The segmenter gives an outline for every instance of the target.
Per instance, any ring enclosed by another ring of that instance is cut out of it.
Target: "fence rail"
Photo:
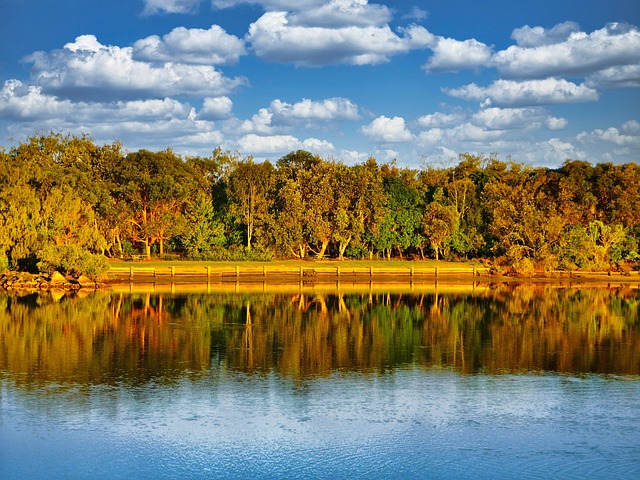
[[[119,279],[127,278],[132,281],[137,278],[146,279],[150,277],[157,278],[181,278],[192,277],[218,279],[231,278],[237,279],[242,278],[294,278],[302,280],[331,279],[346,277],[357,278],[401,277],[414,278],[418,277],[461,276],[479,276],[488,274],[488,269],[484,267],[420,267],[387,267],[383,266],[369,267],[318,267],[294,266],[290,267],[274,266],[165,266],[160,267],[126,266],[120,267],[112,266],[108,272],[110,276]]]

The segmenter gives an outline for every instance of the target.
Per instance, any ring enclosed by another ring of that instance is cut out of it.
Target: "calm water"
[[[282,286],[253,293],[208,286],[201,293],[161,292],[108,292],[82,296],[0,295],[0,478],[583,478],[640,478],[640,290],[633,288],[583,288],[501,285],[401,289],[347,289],[323,291]]]

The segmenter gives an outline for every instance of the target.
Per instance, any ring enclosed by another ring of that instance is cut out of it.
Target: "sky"
[[[373,158],[407,167],[456,165],[459,154],[495,155],[502,160],[554,168],[568,159],[617,163],[640,162],[640,2],[636,0],[452,0],[444,1],[290,0],[0,0],[0,144],[7,150],[38,133],[87,134],[98,144],[121,142],[125,151],[170,149],[182,155],[210,156],[217,147],[261,160],[274,160],[300,148],[351,165]]]

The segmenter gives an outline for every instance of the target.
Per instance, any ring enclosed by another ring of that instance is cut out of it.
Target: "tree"
[[[319,157],[308,152],[300,150],[281,158],[277,163],[276,187],[277,199],[274,205],[275,232],[281,246],[299,258],[305,258],[309,251],[314,252],[319,259],[323,257],[332,238],[333,230],[331,218],[336,198],[335,186],[336,168],[334,163],[324,161]]]
[[[381,223],[377,238],[377,245],[380,250],[386,251],[386,256],[390,259],[391,249],[396,248],[401,259],[405,250],[412,246],[418,247],[422,240],[419,232],[423,214],[420,194],[416,188],[408,185],[397,177],[385,177],[384,186],[387,199],[387,212]]]
[[[271,203],[270,193],[275,180],[274,167],[268,161],[257,165],[250,156],[238,164],[229,176],[227,188],[230,214],[237,222],[244,225],[246,234],[246,246],[249,251],[252,247],[252,241],[256,232],[264,233],[269,222],[269,211]]]
[[[448,238],[455,232],[459,218],[458,213],[455,207],[443,205],[437,200],[426,205],[422,221],[422,232],[426,240],[434,251],[436,260],[439,260],[439,254]]]
[[[184,215],[185,222],[188,226],[183,229],[179,237],[186,252],[191,257],[200,257],[204,256],[216,247],[222,247],[226,241],[224,225],[217,218],[210,197],[200,193],[190,204]]]
[[[494,254],[502,257],[510,267],[517,270],[522,266],[529,270],[533,262],[545,266],[554,266],[556,260],[552,255],[566,221],[562,216],[556,213],[553,198],[548,196],[546,189],[549,180],[544,169],[534,169],[513,163],[503,164],[504,168],[494,162],[492,177],[486,185],[486,207],[491,213],[488,229],[493,238]]]
[[[158,243],[160,256],[164,254],[164,245],[167,239],[179,233],[180,223],[175,219],[182,214],[184,205],[189,198],[194,182],[193,171],[170,150],[155,153],[145,150],[141,150],[128,155],[116,166],[115,177],[117,186],[115,194],[118,199],[126,203],[128,207],[127,217],[133,239],[143,244],[147,258],[151,258],[151,246]]]

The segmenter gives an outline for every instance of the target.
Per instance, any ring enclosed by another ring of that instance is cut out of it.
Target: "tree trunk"
[[[351,236],[345,241],[341,241],[339,245],[339,260],[343,260],[344,258],[344,253],[349,244],[351,240]]]
[[[320,259],[322,259],[323,258],[329,243],[328,241],[322,241],[321,249],[320,250],[317,254],[317,258]]]

